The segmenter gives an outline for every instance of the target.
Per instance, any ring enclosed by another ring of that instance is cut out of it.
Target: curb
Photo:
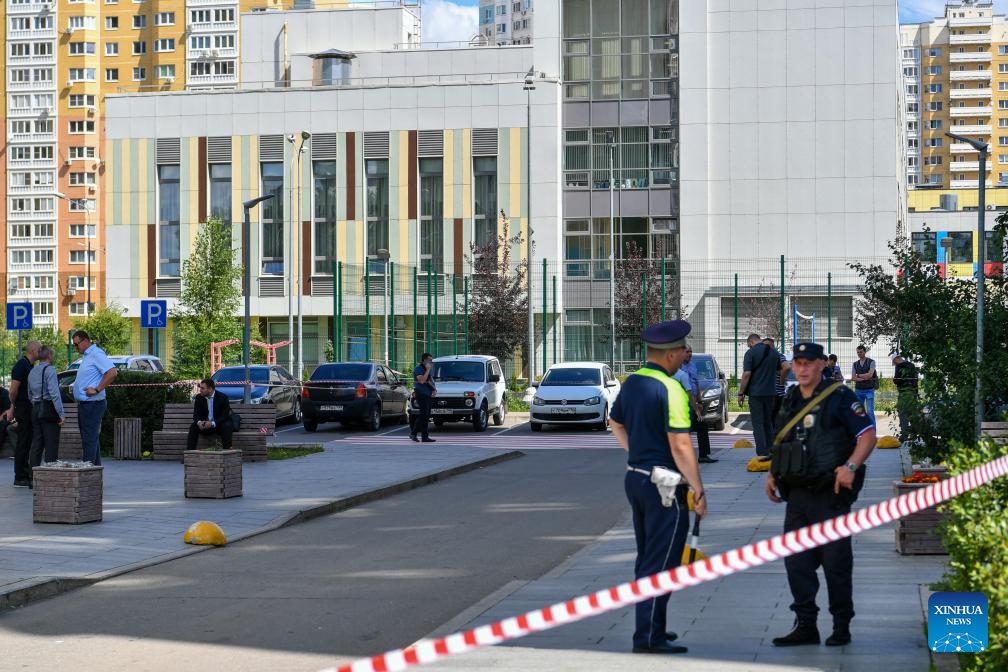
[[[280,516],[260,528],[229,538],[228,543],[233,543],[333,513],[339,512],[438,482],[448,478],[524,456],[521,451],[514,450],[428,474],[373,490],[363,492],[284,516]],[[212,546],[192,546],[124,566],[82,577],[55,577],[41,580],[19,588],[0,594],[0,610],[12,609],[91,585],[141,569],[157,565],[197,553],[218,549]]]

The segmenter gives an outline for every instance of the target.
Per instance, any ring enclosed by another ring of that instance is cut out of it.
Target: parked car
[[[695,366],[699,380],[702,420],[714,430],[723,430],[728,421],[728,407],[727,402],[728,394],[726,376],[713,355],[694,353],[690,362]]]
[[[126,370],[148,372],[165,372],[166,370],[162,362],[159,357],[147,354],[148,355],[109,355],[109,358],[116,367],[120,370]],[[68,371],[79,369],[82,359],[78,358],[68,366]]]
[[[251,391],[251,404],[272,404],[276,407],[277,421],[286,420],[293,422],[300,422],[302,418],[301,395],[301,384],[281,365],[252,365],[250,369]],[[238,365],[221,368],[210,377],[215,383],[217,389],[226,395],[232,403],[241,402],[244,397],[245,366]]]
[[[492,415],[494,425],[503,426],[507,411],[507,392],[500,363],[496,357],[484,355],[459,355],[434,358],[432,372],[437,392],[432,401],[432,420],[437,427],[447,422],[471,421],[474,431],[484,432]],[[411,412],[415,413],[417,409],[415,401],[411,404]]]
[[[385,418],[406,420],[409,389],[404,378],[396,372],[380,364],[364,362],[338,362],[321,364],[316,368],[302,388],[301,401],[304,428],[308,432],[315,432],[320,423],[338,421],[345,424],[357,421],[362,422],[370,431],[376,431]]]
[[[609,412],[620,390],[620,384],[608,365],[594,362],[566,362],[551,366],[536,386],[530,407],[530,427],[532,431],[541,431],[544,424],[588,424],[599,430],[607,430]]]

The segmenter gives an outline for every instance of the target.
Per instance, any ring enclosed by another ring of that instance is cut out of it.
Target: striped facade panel
[[[389,198],[390,234],[391,252],[397,261],[404,262],[416,258],[416,222],[409,217],[409,201],[408,192],[411,172],[417,169],[409,163],[409,134],[404,130],[392,134],[389,157]]]
[[[216,164],[225,163],[232,164],[233,148],[233,138],[229,136],[221,136],[219,137],[210,137],[206,138],[207,152],[207,162]]]
[[[198,232],[198,226],[200,211],[199,174],[200,173],[199,156],[199,150],[200,138],[196,137],[184,138],[180,150],[180,259],[186,259],[191,255]]]
[[[197,222],[205,222],[207,219],[207,206],[209,199],[208,192],[208,144],[206,136],[197,138],[198,146],[197,154],[198,156],[196,168],[197,196]]]

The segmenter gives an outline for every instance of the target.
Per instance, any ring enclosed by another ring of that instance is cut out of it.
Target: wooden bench
[[[267,459],[266,439],[274,433],[276,420],[276,408],[269,404],[257,405],[231,404],[232,412],[241,415],[241,428],[233,434],[232,448],[242,450],[243,460],[248,462],[263,461]],[[153,432],[152,459],[183,462],[189,428],[193,421],[193,409],[191,404],[165,404],[162,430]],[[201,434],[197,446],[200,450],[219,444],[219,436]]]
[[[984,422],[982,425],[981,434],[992,438],[996,443],[1008,443],[1008,422]]]

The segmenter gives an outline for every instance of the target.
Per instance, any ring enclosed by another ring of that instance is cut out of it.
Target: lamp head
[[[301,134],[302,141],[305,141],[311,137],[311,133],[307,131],[302,131]]]

